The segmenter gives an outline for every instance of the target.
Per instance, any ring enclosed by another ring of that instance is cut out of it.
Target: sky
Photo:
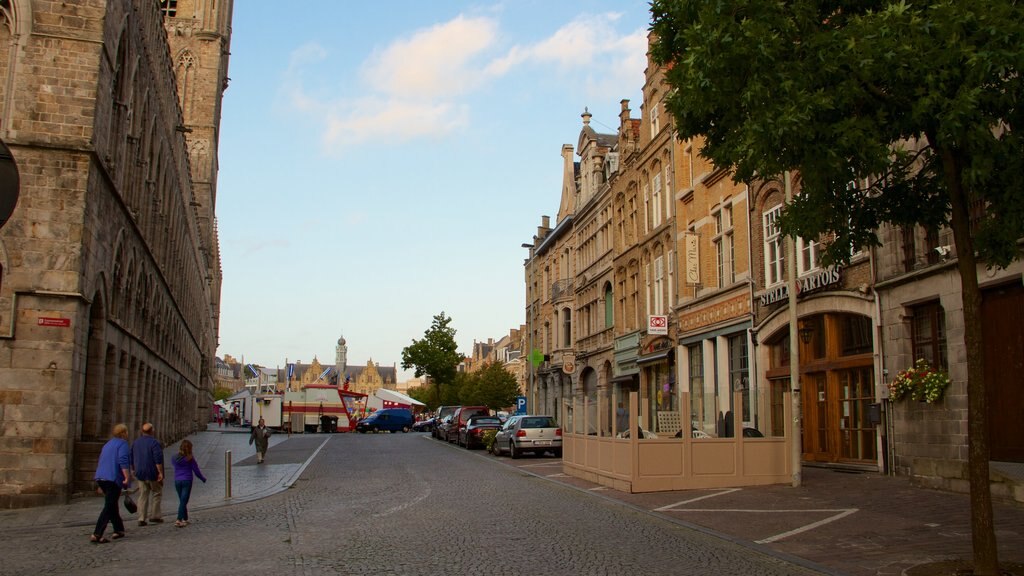
[[[561,145],[577,143],[585,106],[593,114],[592,125],[599,132],[616,133],[621,99],[631,99],[634,117],[639,116],[650,17],[646,0],[516,0],[488,3],[430,0],[355,1],[291,0],[285,9],[271,0],[245,0],[234,4],[228,88],[223,98],[217,212],[223,272],[219,353],[270,367],[317,358],[333,363],[338,336],[348,340],[348,365],[398,365],[401,381],[413,375],[401,370],[401,349],[420,337],[441,311],[452,317],[460,352],[470,354],[474,341],[498,340],[525,320],[524,258],[542,215],[556,216],[562,183]]]

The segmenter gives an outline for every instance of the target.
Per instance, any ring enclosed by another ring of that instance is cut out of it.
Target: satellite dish
[[[14,158],[6,144],[0,141],[0,228],[6,223],[12,214],[17,204],[20,188],[18,171]]]

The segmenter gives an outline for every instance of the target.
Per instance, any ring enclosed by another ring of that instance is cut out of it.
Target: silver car
[[[552,417],[540,415],[517,415],[509,418],[504,425],[497,433],[491,450],[497,457],[507,452],[514,459],[518,458],[525,452],[532,452],[538,455],[546,451],[552,452],[555,456],[560,458],[562,454],[562,430],[556,424]]]

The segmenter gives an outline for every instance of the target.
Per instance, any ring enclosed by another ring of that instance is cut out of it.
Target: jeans
[[[147,521],[152,519],[161,517],[162,484],[154,480],[139,480],[138,512],[140,521]]]
[[[97,521],[94,534],[97,538],[102,537],[109,522],[112,525],[115,533],[124,532],[125,528],[119,511],[119,507],[121,492],[121,487],[119,483],[105,480],[96,480],[104,495],[104,506]]]
[[[182,521],[188,521],[188,512],[187,507],[190,497],[193,482],[190,480],[175,480],[175,487],[179,500],[177,520]]]

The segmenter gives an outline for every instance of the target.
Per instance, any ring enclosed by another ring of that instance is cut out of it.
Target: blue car
[[[409,432],[412,428],[414,421],[412,413],[408,409],[392,408],[375,411],[369,416],[359,421],[356,425],[355,430],[361,433],[383,431],[394,432],[400,431],[405,432]]]

